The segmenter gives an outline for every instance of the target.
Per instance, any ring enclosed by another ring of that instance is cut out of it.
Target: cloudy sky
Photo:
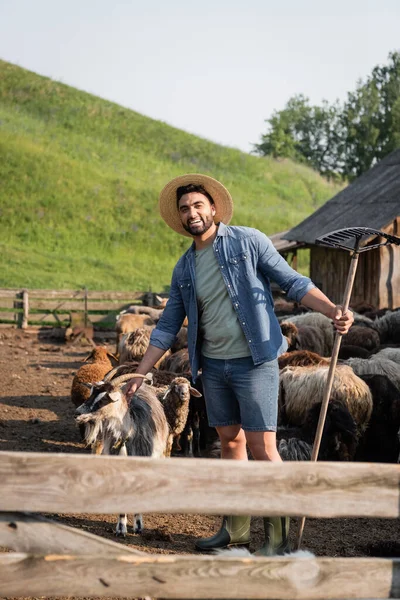
[[[2,59],[116,102],[148,116],[222,144],[250,151],[266,128],[265,121],[275,109],[280,110],[292,95],[303,92],[313,102],[344,100],[347,92],[353,90],[358,80],[366,77],[374,66],[386,62],[390,51],[400,50],[400,2],[396,0],[287,0],[280,2],[272,0],[52,0],[0,0],[0,55]]]

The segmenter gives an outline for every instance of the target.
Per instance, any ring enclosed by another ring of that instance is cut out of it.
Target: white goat
[[[94,444],[98,439],[102,439],[103,449],[103,454],[111,454],[113,449],[119,449],[119,455],[144,456],[159,458],[165,456],[169,432],[169,428],[163,408],[156,396],[155,389],[145,383],[136,392],[128,403],[125,395],[121,388],[126,381],[132,378],[132,373],[121,375],[112,379],[113,375],[118,371],[118,367],[105,376],[103,381],[94,384],[89,399],[76,409],[76,422],[86,425],[86,440],[88,444]],[[118,521],[115,534],[125,536],[127,532],[127,515],[120,515]],[[133,532],[138,534],[143,528],[142,515],[136,514],[134,518]],[[134,375],[138,377],[146,377],[141,375]]]

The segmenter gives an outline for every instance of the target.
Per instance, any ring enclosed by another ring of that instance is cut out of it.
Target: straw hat
[[[187,174],[175,178],[168,183],[163,189],[160,194],[159,201],[159,208],[161,216],[168,225],[177,232],[188,237],[193,237],[183,228],[177,207],[177,196],[176,192],[179,187],[191,184],[202,185],[214,200],[216,212],[214,219],[215,223],[222,222],[227,225],[232,218],[233,210],[233,202],[230,194],[226,188],[219,182],[211,177],[200,174]]]

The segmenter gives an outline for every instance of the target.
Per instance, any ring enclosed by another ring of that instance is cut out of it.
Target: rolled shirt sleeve
[[[176,270],[174,268],[170,289],[169,298],[165,308],[161,317],[157,324],[156,328],[152,332],[150,338],[150,344],[164,350],[168,350],[173,344],[185,318],[186,313],[181,294],[177,283]]]
[[[275,281],[283,291],[285,291],[289,299],[299,302],[310,290],[316,287],[310,278],[303,276],[293,269],[279,253],[265,234],[259,232],[258,240],[259,250],[258,266],[261,272],[271,280]]]

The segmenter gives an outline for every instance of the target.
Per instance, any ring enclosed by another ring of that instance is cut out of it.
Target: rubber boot
[[[250,526],[251,516],[238,516],[224,516],[221,527],[217,533],[211,537],[207,538],[203,538],[196,540],[195,545],[196,550],[203,551],[214,551],[214,550],[226,548],[233,545],[248,546],[250,541]]]
[[[289,517],[264,517],[263,520],[264,525],[265,541],[264,545],[259,550],[255,552],[255,556],[265,556],[282,555],[286,552],[290,552],[289,540],[288,538],[290,521]]]

